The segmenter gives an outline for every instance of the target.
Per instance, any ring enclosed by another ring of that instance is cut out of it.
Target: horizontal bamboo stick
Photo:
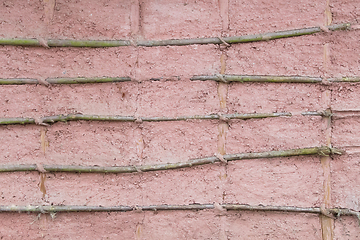
[[[37,79],[23,78],[11,78],[9,79],[0,79],[0,85],[14,85],[31,84],[37,84],[39,83]]]
[[[353,77],[346,77],[336,78],[332,78],[326,79],[330,82],[360,82],[360,78],[359,76],[355,76]]]
[[[216,163],[222,161],[216,156],[211,156],[209,157],[194,159],[184,162],[169,163],[148,165],[128,166],[116,166],[112,167],[92,166],[61,165],[43,165],[42,167],[49,172],[70,172],[93,173],[128,173],[141,172],[156,171],[176,169]],[[304,148],[287,150],[273,151],[249,153],[243,153],[222,155],[225,161],[233,161],[249,159],[274,158],[283,157],[288,157],[306,155],[314,155],[327,156],[333,154],[342,154],[341,150],[335,148],[321,147],[315,147],[311,148]],[[13,165],[0,165],[0,172],[29,171],[37,171],[36,165]]]
[[[193,204],[189,205],[161,205],[139,206],[112,206],[108,207],[102,206],[88,206],[66,205],[30,205],[26,206],[8,205],[0,205],[0,212],[7,212],[26,213],[30,212],[41,213],[66,212],[116,212],[139,211],[178,211],[197,210],[216,209],[215,204]],[[300,213],[323,214],[324,212],[331,214],[335,217],[340,217],[341,215],[348,216],[355,216],[359,218],[360,212],[345,208],[330,208],[322,210],[320,207],[307,207],[281,206],[268,206],[258,205],[236,204],[219,204],[218,206],[224,210],[233,211],[262,211],[281,212]]]
[[[280,113],[253,113],[237,114],[239,113],[231,114],[226,114],[220,115],[216,114],[206,115],[181,116],[177,117],[142,117],[136,118],[132,116],[103,115],[91,115],[75,114],[63,115],[47,116],[39,119],[40,122],[45,123],[52,123],[66,121],[76,121],[80,120],[93,121],[109,121],[132,122],[139,121],[150,122],[173,121],[196,120],[201,120],[232,119],[240,119],[263,118],[276,117],[287,116],[291,116],[292,113],[282,112]],[[19,124],[34,124],[36,123],[35,119],[31,118],[26,118],[18,117],[16,118],[0,118],[0,125]]]
[[[46,79],[47,82],[53,84],[74,84],[93,83],[101,83],[114,82],[118,82],[131,81],[131,78],[129,77],[95,77],[91,78],[79,77],[77,78],[50,78]]]
[[[266,76],[246,75],[215,75],[211,76],[195,76],[189,79],[193,81],[198,80],[204,81],[207,80],[211,80],[221,82],[261,82],[282,83],[320,83],[322,82],[322,78],[317,77],[295,76]]]
[[[283,38],[293,37],[318,33],[324,31],[319,27],[313,27],[309,28],[306,28],[282,31],[265,33],[263,34],[247,35],[241,36],[225,37],[221,39],[217,37],[211,38],[180,39],[158,40],[143,40],[139,41],[121,40],[71,40],[51,39],[47,40],[47,45],[50,47],[106,47],[137,46],[151,47],[158,46],[180,46],[198,44],[222,44],[223,41],[229,44],[253,42],[258,41],[265,41]],[[0,40],[0,45],[27,46],[35,46],[40,47],[44,45],[37,39],[8,39],[4,38]],[[329,30],[333,31],[350,29],[351,25],[350,23],[341,23],[343,24],[338,24],[327,26]]]
[[[92,77],[88,78],[82,77],[75,77],[73,78],[48,78],[44,81],[51,84],[76,84],[95,83],[99,83],[118,82],[131,81],[131,77]],[[37,84],[41,83],[36,79],[18,78],[10,78],[8,79],[0,79],[0,85],[13,85],[32,84]]]
[[[318,77],[300,76],[286,76],[264,75],[212,75],[208,76],[204,75],[197,76],[193,76],[190,80],[195,81],[199,80],[201,81],[205,81],[209,80],[221,82],[254,82],[285,83],[322,83],[323,78]],[[45,80],[47,82],[51,84],[76,84],[97,83],[118,82],[131,81],[131,77],[92,77],[88,78],[82,77],[76,77],[72,78],[49,78]],[[41,83],[36,79],[26,78],[10,78],[8,79],[0,79],[0,85],[12,85],[33,84],[37,84]],[[355,76],[353,77],[333,78],[327,79],[330,83],[345,82],[360,82],[360,76]]]

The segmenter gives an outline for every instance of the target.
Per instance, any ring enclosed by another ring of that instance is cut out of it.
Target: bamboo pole
[[[193,159],[184,162],[168,163],[147,165],[127,166],[115,166],[111,167],[93,166],[60,165],[43,165],[42,167],[49,172],[69,172],[92,173],[126,173],[143,172],[167,170],[183,168],[216,163],[222,161],[216,156],[212,156],[203,158]],[[287,150],[273,151],[249,153],[243,153],[222,155],[225,161],[235,161],[249,159],[274,158],[283,157],[287,157],[307,155],[314,155],[327,156],[333,154],[342,154],[341,150],[335,148],[323,147],[315,147],[311,148],[304,148]],[[13,165],[0,165],[0,172],[29,171],[37,171],[36,165]]]
[[[75,84],[96,83],[101,83],[116,82],[120,82],[131,81],[131,77],[92,77],[88,78],[84,77],[75,77],[73,78],[48,78],[45,80],[47,83],[54,84]],[[13,85],[32,84],[37,84],[41,83],[36,79],[18,78],[10,78],[8,79],[0,79],[0,85]]]
[[[323,79],[319,77],[299,76],[286,76],[264,75],[222,75],[221,74],[208,76],[204,75],[197,76],[193,76],[190,80],[195,81],[199,80],[201,81],[205,81],[209,80],[221,82],[258,82],[281,83],[322,83]],[[76,84],[97,83],[120,82],[131,81],[131,77],[92,77],[88,78],[84,77],[76,77],[72,78],[49,78],[45,80],[47,82],[51,84]],[[12,85],[33,84],[37,84],[41,83],[36,79],[26,78],[10,78],[8,79],[0,79],[0,85]],[[331,78],[327,80],[331,83],[347,82],[352,83],[360,82],[360,76],[355,76],[353,77]]]
[[[221,39],[217,37],[211,38],[180,39],[158,40],[144,40],[140,41],[120,40],[73,40],[51,39],[47,40],[47,45],[50,47],[112,47],[131,46],[131,45],[148,47],[161,46],[180,46],[198,44],[223,44],[223,41],[229,44],[273,40],[275,39],[293,37],[307,35],[318,33],[324,31],[319,27],[311,27],[307,28],[297,29],[259,34],[239,36],[227,37]],[[39,47],[43,46],[38,39],[8,39],[4,38],[0,40],[0,45],[27,46],[35,46]],[[336,24],[327,26],[329,30],[333,31],[351,29],[351,23],[343,23],[341,24]]]
[[[322,78],[317,77],[297,76],[268,76],[246,75],[215,75],[213,76],[195,76],[190,79],[191,81],[199,80],[203,81],[210,80],[221,82],[260,82],[281,83],[320,83],[322,82]]]
[[[131,78],[129,77],[96,77],[90,78],[81,77],[77,78],[50,78],[46,79],[47,82],[53,84],[75,84],[94,83],[99,83],[118,82],[131,81]]]
[[[11,78],[9,79],[0,79],[0,85],[14,85],[31,84],[37,84],[39,83],[37,79],[20,78]]]
[[[150,122],[173,121],[200,120],[235,119],[244,119],[278,117],[287,116],[291,116],[291,113],[285,112],[280,113],[253,113],[237,114],[239,113],[231,114],[226,114],[220,115],[216,114],[206,115],[181,116],[177,117],[142,117],[136,118],[132,116],[105,115],[89,115],[77,114],[61,115],[47,116],[39,119],[40,122],[45,123],[51,123],[69,121],[76,121],[80,120],[91,121],[109,121],[132,122],[139,121]],[[32,118],[27,118],[18,117],[14,118],[0,118],[0,125],[19,124],[34,124],[37,122]]]
[[[197,210],[216,209],[215,204],[202,204],[180,205],[167,205],[134,206],[89,206],[67,205],[30,205],[26,206],[10,205],[0,205],[0,212],[5,212],[28,213],[30,212],[37,213],[72,212],[116,212],[139,211],[180,211]],[[341,215],[346,216],[356,216],[359,220],[360,212],[345,208],[330,208],[322,210],[320,207],[308,207],[282,206],[268,206],[258,205],[236,204],[219,204],[220,207],[228,211],[262,211],[279,212],[300,213],[323,214],[325,212],[331,214],[336,218],[340,217]]]
[[[358,76],[352,76],[354,77],[349,77],[333,78],[329,78],[328,81],[331,82],[360,82],[360,77]]]

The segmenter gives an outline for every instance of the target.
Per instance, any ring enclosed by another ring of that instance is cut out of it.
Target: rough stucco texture
[[[337,83],[330,86],[317,84],[229,83],[225,92],[215,81],[190,81],[193,75],[212,75],[220,73],[246,75],[302,75],[316,77],[360,76],[359,40],[360,30],[351,30],[244,44],[235,44],[227,48],[213,44],[205,45],[150,47],[82,48],[49,48],[0,46],[0,78],[99,77],[132,77],[132,82],[73,85],[38,85],[0,86],[0,117],[35,117],[73,113],[146,117],[170,117],[224,113],[260,113],[291,112],[294,116],[286,117],[229,121],[225,124],[215,120],[203,120],[131,123],[119,122],[88,122],[84,121],[55,123],[50,126],[26,125],[0,126],[0,164],[52,164],[118,166],[180,162],[213,155],[218,152],[234,153],[278,150],[326,145],[326,125],[320,116],[302,116],[301,112],[325,110],[324,90],[331,89],[331,109],[338,111],[359,112],[359,84]],[[45,184],[47,193],[44,199],[38,185],[40,175],[36,172],[0,173],[0,205],[22,205],[37,204],[106,206],[123,205],[230,203],[315,207],[322,206],[324,197],[324,173],[318,156],[301,156],[288,158],[257,159],[215,164],[177,170],[126,174],[47,173]],[[113,1],[57,0],[50,20],[44,8],[45,1],[0,0],[0,34],[1,38],[118,39],[152,40],[243,35],[323,25],[326,1],[285,1],[185,0]],[[59,213],[54,216],[48,214],[0,213],[0,239],[263,239],[322,239],[321,224],[318,215],[267,212],[231,211],[221,215],[212,210],[198,211],[172,211],[109,213]],[[331,143],[334,147],[352,149],[349,153],[332,158],[331,170],[332,206],[360,210],[359,148],[360,144],[360,117],[332,118]],[[360,2],[355,0],[330,0],[330,8],[334,23],[350,22],[356,24],[359,20]],[[334,239],[358,239],[360,235],[357,219],[350,217],[342,217],[334,222]],[[324,55],[325,43],[329,49]]]

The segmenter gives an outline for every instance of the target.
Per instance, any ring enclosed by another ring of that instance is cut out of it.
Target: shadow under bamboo
[[[276,117],[291,116],[291,113],[285,112],[279,113],[253,113],[237,114],[239,113],[231,114],[226,114],[220,115],[216,114],[206,115],[178,116],[180,117],[138,117],[138,118],[131,116],[104,115],[88,115],[78,114],[60,115],[48,116],[38,119],[42,123],[52,123],[70,121],[77,121],[81,120],[90,121],[108,121],[131,122],[139,121],[150,122],[175,121],[198,120],[203,120],[230,119],[244,119],[242,120],[251,119],[265,118]],[[35,119],[31,118],[24,118],[18,117],[16,118],[0,118],[0,125],[19,124],[34,124],[36,123]]]
[[[48,165],[46,164],[42,166],[47,172],[65,172],[88,173],[126,173],[143,172],[177,169],[216,163],[222,161],[216,156],[211,156],[209,157],[194,159],[184,162],[168,163],[147,165],[127,166],[111,166],[107,167],[97,166],[61,165]],[[304,148],[287,150],[273,151],[249,153],[243,153],[222,155],[225,161],[234,161],[250,159],[272,158],[285,157],[308,155],[314,155],[327,156],[333,154],[342,154],[341,150],[335,148],[323,147],[315,147],[311,148]],[[29,171],[37,171],[36,165],[13,165],[0,165],[0,172]]]
[[[218,37],[208,38],[180,39],[158,40],[144,40],[140,41],[120,40],[79,40],[57,39],[51,39],[47,40],[47,45],[50,47],[90,47],[94,48],[101,47],[110,47],[133,46],[142,46],[146,47],[163,46],[179,46],[199,44],[223,44],[223,41],[229,44],[274,40],[275,39],[293,37],[314,34],[324,31],[319,27],[311,27],[309,28],[295,29],[291,30],[272,32],[261,34],[227,37],[220,39]],[[38,39],[8,39],[4,38],[0,40],[0,45],[27,46],[35,46],[39,47],[43,46]],[[350,29],[351,25],[350,23],[344,23],[338,24],[327,26],[329,30],[333,31]]]
[[[189,79],[193,81],[198,80],[204,81],[209,80],[221,82],[259,82],[280,83],[320,83],[322,82],[322,78],[318,77],[296,76],[274,76],[248,75],[215,75],[211,76],[195,76]]]

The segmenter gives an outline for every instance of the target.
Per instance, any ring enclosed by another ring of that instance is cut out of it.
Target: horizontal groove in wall
[[[287,150],[273,151],[250,153],[229,154],[221,156],[212,156],[203,158],[193,159],[186,162],[169,163],[148,165],[128,166],[109,167],[93,166],[56,165],[42,165],[42,167],[45,171],[54,172],[71,172],[94,173],[126,173],[143,172],[167,170],[192,167],[200,165],[211,164],[218,162],[223,162],[250,159],[270,158],[300,156],[303,155],[312,155],[327,156],[333,154],[342,154],[341,150],[335,148],[323,147],[315,147],[311,148],[303,148]],[[19,164],[17,165],[0,165],[0,172],[32,171],[41,171],[36,164],[25,165]]]
[[[179,39],[159,40],[143,40],[139,41],[123,40],[71,40],[53,39],[45,40],[48,47],[110,47],[133,46],[142,46],[146,47],[163,46],[180,46],[198,44],[223,44],[224,42],[228,44],[273,40],[275,39],[293,37],[318,33],[324,31],[319,27],[312,27],[308,28],[297,29],[259,34],[227,37],[221,38],[217,37],[211,38]],[[43,47],[45,44],[36,39],[10,39],[2,38],[0,41],[0,45],[29,46]],[[341,23],[327,26],[328,30],[334,31],[341,30],[346,30],[351,28],[351,23]]]

